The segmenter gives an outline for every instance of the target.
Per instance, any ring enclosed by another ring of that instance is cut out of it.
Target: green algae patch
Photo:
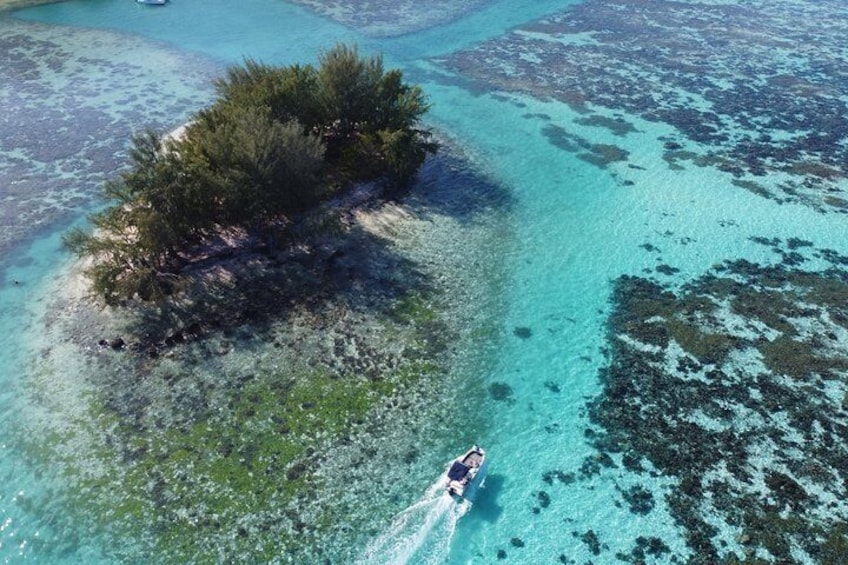
[[[599,168],[604,169],[614,162],[627,161],[629,157],[629,151],[614,145],[608,144],[592,144],[589,148],[589,152],[580,153],[576,154],[578,158]]]
[[[796,341],[784,335],[762,345],[760,349],[764,362],[769,369],[775,373],[788,375],[794,378],[803,378],[815,374],[836,378],[835,372],[841,372],[848,371],[848,359],[837,357],[823,357],[815,352],[815,345],[808,342]]]
[[[404,323],[420,324],[424,325],[432,322],[436,320],[436,312],[433,306],[428,299],[420,294],[410,294],[405,296],[396,303],[392,311],[393,315],[400,321]]]
[[[112,444],[119,446],[121,462],[114,461],[116,453],[105,448],[93,455],[113,472],[80,481],[81,509],[109,519],[112,527],[148,544],[142,552],[154,551],[171,561],[233,559],[245,554],[264,562],[290,552],[295,556],[304,545],[315,543],[339,520],[331,502],[315,503],[326,482],[319,472],[337,444],[351,441],[359,429],[378,426],[387,400],[403,406],[405,393],[439,381],[444,369],[424,359],[408,362],[376,379],[342,375],[323,369],[296,366],[228,380],[233,383],[213,406],[206,407],[178,421],[172,417],[169,424],[149,429],[119,418],[100,399],[89,406],[99,425],[107,424],[113,430]],[[71,476],[78,475],[79,470],[68,469]],[[191,375],[182,375],[179,380],[191,380]],[[125,548],[126,556],[137,550]]]
[[[763,185],[755,181],[746,179],[733,179],[731,183],[752,193],[762,197],[771,199],[773,196],[771,192]]]
[[[216,539],[221,531],[235,533],[230,543],[233,556],[245,550],[259,560],[269,559],[292,542],[293,533],[279,532],[275,542],[257,552],[252,538],[269,518],[303,498],[311,496],[321,485],[313,471],[327,455],[315,450],[323,438],[333,439],[354,423],[363,421],[380,393],[373,385],[334,379],[322,372],[305,372],[294,377],[290,374],[254,380],[233,394],[230,417],[210,415],[188,427],[165,430],[138,446],[136,457],[123,477],[124,501],[117,509],[115,518],[130,523],[136,520],[151,520],[158,525],[159,550],[180,559],[199,554],[214,555],[212,546],[204,548],[205,540]],[[295,530],[307,527],[297,519],[292,525]]]
[[[822,545],[820,558],[823,565],[838,565],[843,563],[848,553],[848,522],[843,522],[833,527],[830,531],[826,533],[826,538]]]
[[[80,361],[90,382],[71,421],[54,423],[55,431],[39,434],[39,443],[29,442],[29,459],[62,466],[65,481],[72,486],[68,503],[101,531],[111,532],[110,553],[119,560],[134,561],[142,555],[159,555],[166,562],[236,560],[245,554],[258,561],[310,562],[318,558],[323,542],[339,534],[346,517],[362,512],[378,515],[384,505],[376,494],[365,496],[359,507],[336,491],[343,486],[326,470],[343,451],[354,452],[360,474],[369,459],[385,452],[408,468],[419,459],[419,441],[385,446],[374,443],[397,429],[424,430],[429,420],[449,423],[445,415],[457,412],[448,393],[446,349],[453,335],[438,301],[426,301],[433,291],[411,288],[393,303],[400,307],[363,311],[342,300],[325,299],[321,306],[286,318],[285,324],[211,327],[156,333],[171,336],[152,345],[86,350]],[[60,410],[65,399],[51,391],[54,371],[46,364],[41,381],[44,389],[36,392],[49,411]],[[432,416],[432,404],[440,404],[441,416]],[[45,349],[44,364],[54,360]]]
[[[718,364],[724,361],[736,343],[736,339],[728,334],[708,332],[684,319],[673,318],[666,325],[670,337],[676,341],[685,351],[703,363]]]
[[[794,327],[787,321],[782,313],[791,311],[793,302],[781,292],[764,290],[758,292],[748,289],[739,288],[732,300],[732,310],[743,317],[756,319],[768,326],[784,334],[794,334]]]
[[[848,199],[838,197],[828,195],[830,196],[825,196],[823,200],[825,204],[841,211],[845,211],[848,210]]]
[[[594,114],[587,117],[578,118],[573,121],[580,125],[604,128],[608,130],[616,136],[626,136],[627,134],[637,132],[636,128],[632,123],[627,121],[620,117],[613,118],[598,114]]]

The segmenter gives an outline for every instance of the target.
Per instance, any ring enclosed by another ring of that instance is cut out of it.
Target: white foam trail
[[[414,562],[429,564],[443,563],[447,557],[458,520],[470,509],[471,503],[467,501],[457,502],[446,492],[447,478],[443,475],[440,479],[430,486],[422,497],[395,517],[390,527],[382,534],[370,543],[363,557],[356,562],[360,565],[404,565],[416,558]]]

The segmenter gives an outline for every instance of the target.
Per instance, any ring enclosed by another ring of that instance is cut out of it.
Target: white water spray
[[[435,564],[444,563],[450,550],[450,544],[454,534],[458,520],[471,509],[471,502],[464,500],[458,502],[447,493],[447,477],[443,475],[440,479],[430,486],[421,498],[396,516],[388,529],[369,545],[363,557],[358,560],[358,565],[401,565],[409,563]]]

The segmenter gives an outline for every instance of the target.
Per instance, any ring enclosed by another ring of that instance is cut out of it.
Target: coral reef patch
[[[657,471],[676,480],[664,497],[670,512],[682,529],[691,552],[688,563],[749,562],[826,563],[835,565],[844,561],[832,548],[846,545],[848,461],[848,279],[839,254],[818,249],[801,239],[763,239],[763,243],[774,247],[778,257],[803,252],[808,260],[823,260],[830,265],[820,272],[805,271],[781,261],[765,266],[741,260],[725,262],[699,278],[674,289],[640,277],[622,276],[615,283],[608,326],[610,365],[600,373],[604,392],[590,403],[590,419],[602,429],[590,435],[601,452],[623,453],[629,469],[644,473],[633,456],[647,460]],[[622,492],[633,513],[649,513],[655,504],[650,492],[638,486]],[[664,555],[668,550],[660,541],[642,540],[627,559],[640,559],[646,554]]]
[[[779,201],[801,202],[822,211],[848,213],[848,195],[844,189],[848,103],[841,94],[848,88],[848,62],[845,58],[843,34],[830,32],[848,17],[848,8],[840,2],[810,3],[758,0],[741,4],[716,1],[697,2],[601,0],[577,3],[565,10],[435,61],[471,83],[565,103],[582,115],[574,122],[602,127],[621,137],[636,129],[619,117],[622,113],[672,125],[680,135],[660,138],[670,169],[693,165],[714,167],[732,175],[736,186]],[[578,156],[600,167],[626,158],[626,154],[612,146],[598,146]],[[572,152],[582,149],[564,130],[569,124],[546,124],[542,132],[556,145]],[[769,173],[780,173],[780,179],[763,181]],[[805,48],[815,38],[815,50]]]
[[[185,116],[211,96],[211,80],[221,69],[198,56],[179,53],[167,46],[129,36],[122,36],[108,32],[48,26],[0,19],[0,94],[5,106],[16,110],[0,118],[0,184],[3,188],[3,205],[0,209],[0,271],[9,266],[10,250],[71,221],[83,210],[90,210],[99,199],[101,184],[118,170],[126,160],[126,141],[133,131],[148,127],[159,130],[175,127],[174,116]]]

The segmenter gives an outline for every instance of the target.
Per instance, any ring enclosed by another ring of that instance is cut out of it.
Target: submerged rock
[[[529,339],[532,335],[532,329],[529,327],[516,327],[513,331],[514,335],[522,339]]]
[[[495,400],[498,401],[510,403],[514,403],[513,394],[513,390],[511,386],[502,382],[496,382],[489,385],[488,389],[491,397]]]
[[[640,485],[636,485],[627,490],[622,493],[625,500],[628,504],[632,513],[645,515],[652,511],[655,505],[653,494],[651,492]]]

